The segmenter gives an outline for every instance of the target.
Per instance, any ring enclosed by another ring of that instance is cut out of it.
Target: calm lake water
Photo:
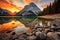
[[[0,17],[0,24],[8,23],[9,22],[13,20],[21,22],[24,24],[25,23],[30,23],[38,21],[43,23],[52,21],[52,19],[49,19],[39,18],[35,16],[31,17],[30,16],[26,17],[22,17],[16,16],[14,17]]]

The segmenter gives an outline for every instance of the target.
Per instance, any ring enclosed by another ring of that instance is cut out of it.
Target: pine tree
[[[56,7],[56,13],[60,13],[60,0],[57,0]]]
[[[52,6],[52,10],[53,12],[51,13],[56,13],[56,6],[57,0],[55,0]]]
[[[49,13],[51,13],[51,2],[49,8]]]

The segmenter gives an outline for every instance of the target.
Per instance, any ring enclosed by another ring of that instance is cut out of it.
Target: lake
[[[25,16],[24,17],[18,16],[8,17],[10,16],[6,17],[0,17],[0,31],[4,31],[8,30],[13,29],[19,26],[23,26],[24,25],[26,27],[32,28],[36,26],[38,24],[41,26],[46,25],[50,26],[50,21],[51,23],[52,19],[49,19],[39,18],[35,16],[27,16],[29,17]]]

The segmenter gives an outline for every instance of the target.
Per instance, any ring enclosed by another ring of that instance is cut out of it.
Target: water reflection
[[[46,25],[50,26],[50,22],[53,21],[49,19],[45,19],[36,17],[32,16],[34,17],[0,17],[0,31],[2,31],[3,30],[4,32],[4,28],[6,30],[16,28],[17,27],[16,31],[18,28],[18,26],[22,27],[20,26],[24,26],[27,27],[29,29],[30,28],[31,29],[36,26],[38,25],[43,26],[43,25],[46,26],[44,25],[48,26]],[[20,29],[21,29],[22,28],[20,28]]]

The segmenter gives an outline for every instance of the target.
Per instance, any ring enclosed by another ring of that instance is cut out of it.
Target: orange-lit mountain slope
[[[23,7],[19,7],[19,8],[14,5],[9,3],[5,1],[0,1],[0,8],[5,9],[12,12],[11,16],[12,15],[14,15],[14,12],[19,12],[22,8]]]

